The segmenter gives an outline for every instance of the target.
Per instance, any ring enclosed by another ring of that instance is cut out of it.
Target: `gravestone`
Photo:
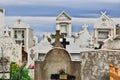
[[[60,31],[55,32],[57,33],[55,40],[55,42],[53,44],[53,49],[50,50],[47,54],[44,61],[35,61],[35,80],[51,80],[51,75],[54,74],[59,74],[59,70],[60,72],[61,68],[64,68],[65,69],[65,73],[75,76],[76,79],[74,80],[81,80],[80,75],[80,66],[81,68],[80,63],[79,61],[71,61],[71,58],[69,53],[67,53],[69,52],[65,50],[59,40],[60,38],[60,33],[59,33]]]

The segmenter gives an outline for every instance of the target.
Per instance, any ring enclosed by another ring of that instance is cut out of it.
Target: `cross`
[[[18,23],[20,24],[21,20],[22,19],[18,19]]]
[[[54,47],[63,47],[61,43],[60,42],[60,38],[63,38],[65,36],[61,35],[60,34],[60,30],[56,30],[56,35],[54,35],[55,39],[55,42],[53,44]]]
[[[33,60],[35,56],[34,51],[32,48],[30,56],[32,60]]]
[[[63,38],[63,35],[60,35],[60,30],[56,30],[55,41],[59,41],[60,38]]]
[[[102,10],[101,14],[104,15],[108,12],[105,11],[103,12]]]
[[[66,45],[69,45],[69,42],[65,40],[67,39],[65,38],[62,39],[64,40],[60,43],[62,43],[64,48],[66,49]]]
[[[88,26],[87,24],[84,24],[82,27],[84,31],[86,31]]]

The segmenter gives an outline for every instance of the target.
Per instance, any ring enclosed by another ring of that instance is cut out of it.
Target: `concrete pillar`
[[[0,37],[4,35],[3,34],[5,23],[4,17],[5,15],[5,10],[4,9],[0,9]]]

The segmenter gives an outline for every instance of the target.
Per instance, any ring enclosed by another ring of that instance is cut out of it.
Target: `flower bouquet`
[[[65,69],[63,68],[61,68],[59,72],[60,76],[60,79],[67,79],[67,74],[66,76]]]

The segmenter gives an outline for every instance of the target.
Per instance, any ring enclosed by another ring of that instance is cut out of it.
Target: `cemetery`
[[[80,31],[73,34],[72,29],[73,29],[72,24],[72,18],[64,11],[59,14],[56,18],[56,28],[54,32],[47,32],[43,33],[42,37],[39,43],[38,44],[36,36],[34,36],[33,31],[28,23],[26,23],[20,19],[16,20],[17,21],[8,27],[4,27],[5,22],[1,22],[4,21],[4,15],[5,13],[3,9],[0,9],[0,62],[0,80],[120,80],[120,48],[120,31],[119,33],[120,27],[118,22],[118,24],[116,23],[110,18],[106,15],[106,12],[101,12],[101,16],[96,21],[93,26],[93,31],[92,33],[88,31],[88,29],[89,25],[85,24],[83,24]]]

